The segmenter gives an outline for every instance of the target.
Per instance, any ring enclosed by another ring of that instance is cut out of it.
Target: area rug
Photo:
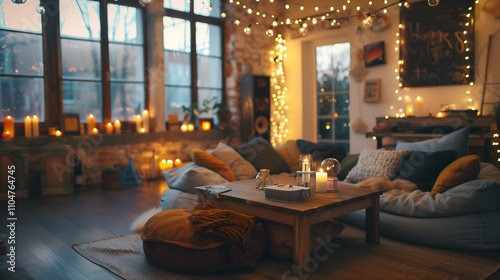
[[[237,271],[208,275],[197,275],[166,270],[148,263],[145,258],[142,247],[142,241],[138,233],[127,234],[95,241],[77,244],[73,246],[76,251],[89,260],[105,268],[124,279],[255,279],[376,279],[483,279],[493,273],[500,268],[500,259],[483,256],[474,251],[473,252],[433,248],[400,242],[385,238],[380,238],[380,244],[376,245],[366,244],[364,231],[348,225],[344,230],[332,243],[313,254],[306,262],[305,271],[298,274],[292,262],[280,261],[267,257],[258,262],[256,271]]]

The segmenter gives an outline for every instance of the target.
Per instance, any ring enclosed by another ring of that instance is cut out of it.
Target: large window
[[[166,15],[163,20],[165,60],[165,115],[174,114],[181,115],[183,112],[182,107],[191,108],[195,103],[199,110],[204,101],[213,101],[208,104],[213,106],[214,102],[223,100],[223,83],[222,32],[223,22],[220,18],[220,2],[196,0],[192,1],[175,1],[164,0],[164,6],[166,10]],[[204,113],[205,116],[212,116],[212,111]]]
[[[9,0],[0,2],[0,116],[1,119],[8,115],[13,116],[17,122],[22,122],[26,116],[31,116],[36,115],[44,122],[45,110],[44,87],[44,66],[42,40],[42,33],[41,16],[35,11],[39,1],[29,1],[22,5],[18,5]]]

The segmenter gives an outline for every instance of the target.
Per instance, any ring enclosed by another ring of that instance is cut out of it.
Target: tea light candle
[[[39,136],[39,119],[35,114],[32,119],[32,136],[37,137]]]
[[[142,126],[144,129],[144,133],[149,132],[149,113],[146,109],[145,111],[144,109],[142,117],[143,121],[142,122]]]
[[[414,108],[412,104],[408,104],[406,107],[406,115],[407,117],[415,115],[414,114]]]
[[[141,127],[139,133],[143,134],[146,133],[146,129],[143,127]]]
[[[87,117],[87,134],[92,134],[93,130],[95,127],[95,119],[93,115],[94,114],[89,114]]]
[[[7,139],[12,138],[11,133],[10,131],[6,130],[5,129],[2,133],[2,138]]]
[[[188,131],[188,125],[183,123],[180,128],[182,132],[184,132]]]
[[[211,128],[211,122],[207,120],[203,120],[201,123],[201,130],[206,131],[210,130]]]
[[[135,118],[136,132],[139,133],[140,133],[142,126],[142,117],[140,115],[136,115]]]
[[[166,165],[167,169],[173,168],[174,166],[174,161],[170,159],[166,161]]]
[[[32,136],[32,122],[30,116],[28,116],[25,118],[24,127],[25,137],[29,138],[30,137]]]
[[[321,170],[317,172],[316,173],[316,192],[326,192],[327,190],[327,173]]]
[[[190,123],[187,125],[187,130],[190,131],[194,131],[194,124]]]
[[[117,134],[121,134],[121,124],[119,120],[117,120],[114,123],[114,127],[116,135]]]
[[[176,159],[175,159],[174,163],[174,167],[177,167],[182,165],[182,161],[178,158]]]
[[[56,130],[54,135],[57,137],[61,137],[62,136],[62,132],[60,130]]]
[[[439,112],[436,114],[436,118],[444,118],[445,116],[444,112]]]
[[[98,129],[94,127],[91,132],[92,135],[98,135],[99,132]]]
[[[167,169],[167,161],[166,159],[162,159],[159,163],[159,166],[158,166],[161,172],[162,171],[163,171]]]
[[[113,124],[110,122],[108,122],[106,126],[106,133],[108,134],[112,134],[113,132]]]
[[[8,116],[4,118],[4,132],[9,132],[5,134],[7,136],[2,138],[10,138],[14,137],[15,132],[14,123],[14,118],[10,116]]]

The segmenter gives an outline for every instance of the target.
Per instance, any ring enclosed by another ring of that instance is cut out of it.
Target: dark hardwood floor
[[[15,232],[15,273],[8,271],[8,255],[0,256],[0,279],[42,279],[46,280],[67,279],[121,279],[106,270],[82,257],[72,248],[73,244],[129,233],[130,224],[142,213],[154,207],[159,207],[161,194],[167,187],[163,180],[144,182],[143,186],[126,186],[116,190],[109,190],[98,188],[78,190],[69,195],[51,196],[42,196],[16,199],[15,209],[17,218]],[[10,245],[6,243],[11,231],[7,227],[7,201],[1,201],[2,208],[0,212],[1,223],[0,236],[9,253]]]

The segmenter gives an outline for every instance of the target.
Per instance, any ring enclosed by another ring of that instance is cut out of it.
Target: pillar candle
[[[188,125],[183,123],[180,128],[182,132],[184,132],[188,131]]]
[[[116,135],[117,134],[121,134],[121,124],[119,120],[117,120],[114,123],[114,127]]]
[[[145,134],[146,133],[149,132],[149,121],[150,123],[149,112],[146,110],[144,110],[143,113],[142,119],[143,117],[142,125],[144,129]]]
[[[412,104],[408,104],[406,107],[406,115],[407,117],[415,115],[414,114],[414,108]]]
[[[94,114],[89,114],[87,117],[87,134],[92,134],[93,130],[95,127],[95,119],[93,115]]]
[[[190,131],[194,131],[194,124],[190,123],[187,125],[187,130]]]
[[[317,173],[316,171],[316,192],[326,192],[327,190],[327,173],[322,171],[318,171]]]
[[[106,126],[106,133],[108,134],[112,134],[113,132],[113,124],[110,122],[108,122]]]
[[[141,132],[142,124],[142,117],[140,115],[136,115],[135,118],[136,132],[139,133]]]
[[[35,114],[32,119],[32,136],[34,137],[38,137],[39,135],[39,119]]]
[[[415,115],[420,117],[423,116],[424,116],[423,102],[423,98],[419,96],[417,96],[417,98],[415,100]]]
[[[10,116],[8,116],[4,118],[4,132],[7,137],[3,137],[6,138],[11,138],[15,136],[14,118]]]
[[[163,171],[167,169],[167,161],[166,159],[162,159],[159,163],[159,167],[160,171]]]
[[[174,166],[174,161],[170,159],[166,161],[166,165],[167,169],[173,168]]]
[[[25,137],[29,138],[30,137],[32,136],[32,122],[30,116],[27,116],[25,119],[24,125]]]
[[[310,164],[308,159],[307,158],[302,161],[301,171],[304,172],[310,172]],[[309,181],[309,174],[302,174],[302,182],[304,183],[308,183]]]

